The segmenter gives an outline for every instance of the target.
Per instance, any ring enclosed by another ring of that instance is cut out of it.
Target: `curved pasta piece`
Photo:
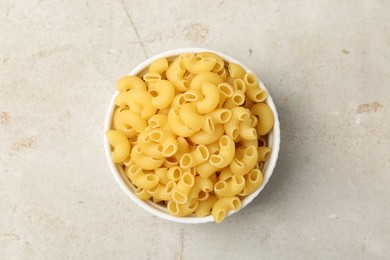
[[[204,99],[201,100],[196,103],[196,107],[198,111],[202,114],[210,113],[210,112],[214,111],[217,106],[218,106],[220,97],[219,96],[219,91],[216,85],[215,85],[211,83],[207,82],[202,85],[202,94],[204,95]]]
[[[139,146],[140,145],[135,145],[131,151],[131,156],[135,163],[135,164],[144,169],[149,170],[153,170],[160,167],[163,164],[164,160],[165,159],[158,159],[150,157],[144,154]]]
[[[158,128],[151,130],[148,134],[148,135],[151,141],[158,143],[161,147],[157,147],[161,152],[161,154],[165,157],[170,157],[174,155],[177,151],[178,149],[178,145],[174,135],[167,131],[165,131],[159,128]]]
[[[256,115],[258,118],[258,124],[256,128],[257,131],[259,135],[264,135],[268,134],[271,130],[274,124],[274,116],[272,111],[267,104],[263,103],[258,103],[253,106],[251,110],[252,114]]]
[[[180,94],[176,95],[173,99],[171,103],[171,108],[177,107],[181,107],[183,104],[187,103],[185,99],[184,98],[184,94]]]
[[[137,132],[129,125],[121,120],[120,121],[121,117],[120,114],[122,109],[125,109],[123,108],[117,108],[115,111],[113,119],[113,123],[114,129],[124,134],[126,137],[131,138],[135,137],[137,134]]]
[[[141,149],[142,153],[143,153],[147,156],[157,159],[164,159],[163,148],[159,142],[155,141],[157,139],[152,139],[150,135],[150,129],[147,129],[139,134],[137,139],[137,143]],[[154,136],[156,135],[151,135]]]
[[[155,82],[155,86],[154,89],[150,90],[149,93],[153,96],[152,100],[152,104],[155,108],[159,109],[163,109],[169,106],[171,103],[174,97],[175,91],[174,87],[169,81],[165,80],[159,80]]]
[[[190,89],[193,90],[201,90],[204,83],[208,82],[213,84],[216,85],[217,85],[223,82],[222,78],[217,74],[213,72],[204,72],[195,76],[192,80],[190,84]]]
[[[239,79],[234,79],[233,84],[233,86],[235,90],[239,90],[245,93],[246,91],[246,85],[244,81],[245,80]]]
[[[217,168],[221,169],[225,167],[231,163],[234,157],[235,153],[235,145],[234,140],[230,137],[226,135],[224,135],[220,138],[219,143],[219,153],[215,155],[211,155],[210,158],[210,164]]]
[[[244,148],[244,153],[241,158],[240,158],[236,156],[230,164],[230,168],[232,172],[236,175],[244,175],[248,173],[256,166],[258,158],[258,153],[256,147],[252,146],[251,146]]]
[[[232,97],[228,98],[225,102],[223,106],[225,108],[231,108],[235,107],[240,106],[245,102],[245,93],[240,90],[234,90]]]
[[[132,111],[137,110],[139,109],[134,109],[134,106],[137,106],[141,108],[140,114],[143,119],[147,119],[149,118],[156,113],[157,109],[152,105],[152,97],[147,91],[139,89],[131,89],[131,90],[119,94],[116,98],[114,102],[117,105],[121,107],[128,106]]]
[[[180,136],[179,135],[176,139],[176,140],[178,144],[178,149],[175,155],[173,156],[177,159],[175,160],[180,160],[183,154],[189,151],[189,145],[187,141],[184,137]]]
[[[240,137],[246,140],[256,140],[257,138],[257,133],[255,128],[250,125],[250,121],[248,120],[239,123],[239,133]]]
[[[224,60],[218,55],[214,53],[210,52],[202,52],[198,54],[198,55],[204,58],[214,58],[216,61],[215,66],[210,71],[217,72],[223,69],[225,64],[224,65]]]
[[[229,73],[227,69],[225,68],[223,68],[223,69],[215,73],[219,74],[217,75],[221,77],[223,81],[226,81],[229,75]]]
[[[201,129],[205,132],[209,134],[214,134],[215,132],[215,126],[211,117],[209,116],[205,116],[204,118],[204,122],[202,127]]]
[[[209,115],[211,118],[214,125],[220,124],[224,124],[228,122],[232,117],[232,110],[224,108],[218,108],[220,109],[216,109],[209,114]]]
[[[177,160],[174,156],[172,157],[165,158],[165,160],[163,164],[164,167],[170,168],[178,165],[179,164],[179,160]]]
[[[214,205],[218,199],[214,195],[210,195],[206,200],[202,201],[200,201],[198,207],[195,212],[195,215],[198,217],[203,217],[209,215]]]
[[[234,63],[230,62],[228,66],[228,68],[229,74],[231,78],[243,78],[245,74],[245,70],[241,67],[241,65]]]
[[[185,169],[188,168],[194,167],[207,161],[210,155],[208,150],[206,146],[204,145],[198,145],[195,150],[189,153],[184,153],[180,160],[180,166]]]
[[[225,181],[229,178],[234,176],[234,174],[231,170],[229,166],[226,167],[222,169],[218,178],[219,181]]]
[[[168,119],[167,115],[163,114],[154,114],[148,121],[148,125],[152,128],[160,128],[167,131],[170,131],[170,128],[168,124]]]
[[[168,114],[168,123],[170,128],[177,136],[187,137],[191,136],[196,132],[192,130],[184,124],[179,115],[179,108],[175,107],[172,107]]]
[[[153,72],[149,72],[143,75],[143,80],[148,83],[153,83],[154,83],[162,79],[161,75],[157,73]],[[154,88],[154,84],[153,84],[153,88]],[[151,89],[150,86],[149,89]]]
[[[117,90],[123,92],[133,89],[147,90],[146,89],[146,85],[139,77],[135,76],[125,76],[118,80],[116,87]]]
[[[194,177],[191,173],[187,172],[185,172],[181,177],[174,189],[172,194],[172,198],[175,202],[179,204],[183,204],[187,202],[188,200],[188,195],[190,191],[194,184]]]
[[[209,161],[207,161],[197,166],[196,169],[199,175],[203,178],[208,178],[219,170],[220,169],[216,167],[212,165],[211,165]]]
[[[151,196],[147,190],[140,187],[138,187],[135,192],[136,196],[139,198],[143,200],[149,200],[147,199],[151,198]]]
[[[258,161],[261,162],[259,161],[264,161],[268,160],[269,156],[270,158],[271,153],[271,149],[268,147],[265,146],[261,146],[257,148],[258,152]]]
[[[185,204],[179,204],[173,200],[170,200],[167,205],[167,209],[170,214],[174,216],[181,217],[182,217],[193,214],[194,213],[198,206],[198,201],[192,202],[194,203],[189,205]]]
[[[184,79],[185,68],[183,64],[182,63],[182,56],[180,56],[177,58],[171,63],[166,71],[166,76],[169,81],[173,84],[176,90],[184,92],[185,91],[189,89],[189,81]]]
[[[168,201],[172,199],[172,192],[174,189],[176,185],[177,184],[173,181],[169,181],[166,185],[158,184],[154,187],[148,190],[149,194],[154,197],[153,198],[155,202],[158,201]]]
[[[245,180],[243,176],[237,175],[235,175],[225,180],[221,180],[216,183],[214,187],[214,191],[217,197],[218,198],[234,196],[240,193],[244,188],[245,184]]]
[[[183,93],[183,99],[188,102],[194,102],[199,101],[199,100],[204,98],[201,91],[199,90],[189,90]]]
[[[193,202],[193,200],[197,200],[200,198],[203,200],[207,199],[208,195],[213,189],[213,183],[210,179],[206,178],[202,178],[201,176],[196,176],[194,179],[194,184],[190,191],[188,195],[188,199],[189,203]]]
[[[212,209],[212,215],[216,223],[220,223],[226,216],[229,210],[233,210],[236,211],[240,209],[241,207],[241,203],[240,199],[234,196],[232,197],[227,197],[219,199],[216,201]]]
[[[154,174],[159,178],[159,182],[163,185],[168,185],[166,184],[170,181],[167,175],[167,173],[168,169],[166,168],[158,168],[154,170]]]
[[[228,136],[235,140],[236,139],[238,138],[239,134],[239,125],[240,121],[236,118],[231,118],[228,122],[223,125],[224,126],[224,130]]]
[[[219,146],[219,142],[214,142],[214,143],[206,145],[209,151],[210,155],[214,154],[218,152],[220,148]]]
[[[214,67],[217,61],[213,58],[205,57],[199,56],[201,55],[196,55],[192,53],[187,53],[183,55],[182,62],[186,70],[195,75],[196,75],[203,72],[207,72],[211,71]]]
[[[162,58],[155,60],[149,67],[149,72],[160,74],[160,75],[165,72],[168,68],[168,62],[166,58]]]
[[[148,190],[149,190],[159,184],[159,179],[156,175],[152,174],[145,174],[142,169],[142,168],[137,165],[134,165],[130,167],[125,169],[125,173],[127,177],[131,180],[132,183],[138,187]]]
[[[241,196],[247,196],[251,194],[257,190],[262,185],[263,181],[263,176],[262,172],[258,169],[253,169],[250,173],[245,176],[245,184],[244,189],[238,194]]]
[[[191,103],[187,103],[182,105],[179,112],[180,118],[185,125],[190,129],[195,132],[199,131],[202,128],[203,124],[204,118],[197,110],[195,104]]]
[[[168,169],[167,174],[168,179],[176,182],[180,180],[180,179],[183,174],[183,172],[181,168],[179,167],[172,167]]]
[[[146,121],[138,114],[130,110],[122,108],[118,108],[120,109],[117,109],[114,115],[115,118],[114,123],[116,125],[115,128],[117,128],[120,126],[126,130],[134,129],[136,131],[135,132],[139,133],[143,131],[147,126]],[[127,136],[130,137],[132,136]]]
[[[119,163],[125,160],[129,154],[130,152],[130,144],[126,136],[123,134],[115,130],[109,130],[105,133],[109,142],[111,147],[112,147],[111,156],[114,163]]]
[[[223,125],[216,125],[214,134],[210,134],[206,132],[202,131],[200,131],[190,136],[189,138],[193,143],[198,144],[203,144],[205,145],[213,143],[219,140],[224,133],[224,129]]]

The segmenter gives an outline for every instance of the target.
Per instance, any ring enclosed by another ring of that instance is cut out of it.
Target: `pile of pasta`
[[[135,187],[135,193],[141,200],[150,200],[166,207],[170,214],[179,217],[191,215],[203,217],[211,214],[217,223],[221,222],[230,210],[240,210],[242,199],[254,192],[261,186],[263,179],[262,169],[265,161],[269,158],[271,151],[267,144],[267,135],[272,129],[274,122],[273,114],[266,102],[267,92],[259,86],[256,75],[247,72],[238,64],[225,62],[220,56],[210,52],[197,53],[185,53],[169,61],[165,57],[154,61],[145,72],[138,76],[125,76],[118,81],[116,88],[120,92],[115,101],[116,106],[111,129],[106,134],[112,149],[112,161],[122,167],[127,177]]]

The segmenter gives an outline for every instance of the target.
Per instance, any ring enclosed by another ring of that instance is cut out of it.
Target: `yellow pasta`
[[[183,204],[187,202],[188,200],[188,195],[190,191],[194,184],[194,177],[191,173],[187,172],[185,172],[181,177],[174,189],[172,194],[172,198],[175,202],[179,204]]]
[[[135,145],[131,151],[131,156],[133,159],[136,165],[143,168],[144,169],[149,170],[153,170],[158,168],[163,164],[164,160],[165,159],[159,159],[148,156],[143,153],[139,145]]]
[[[213,143],[219,140],[221,136],[222,136],[224,132],[224,128],[223,125],[217,125],[216,127],[215,125],[215,130],[214,134],[210,134],[206,132],[202,131],[197,132],[189,137],[189,138],[193,143],[198,144],[203,144],[205,145]]]
[[[192,168],[201,164],[207,161],[210,155],[208,150],[206,146],[204,145],[198,145],[195,150],[189,153],[184,153],[180,160],[180,166],[185,169],[188,168]]]
[[[130,152],[130,144],[128,140],[125,135],[117,131],[113,130],[109,130],[107,131],[106,132],[106,136],[112,149],[111,155],[114,163],[119,163],[125,160],[129,154]]]
[[[257,163],[258,157],[258,153],[256,147],[252,146],[248,146],[250,147],[246,147],[242,156],[236,157],[233,160],[230,165],[230,168],[233,173],[237,175],[244,175],[251,171],[255,166]]]
[[[194,213],[198,206],[198,201],[195,201],[191,204],[180,204],[173,200],[172,200],[168,202],[167,207],[168,212],[172,215],[178,217],[182,217],[187,216],[193,213]]]
[[[219,141],[219,146],[220,146],[218,154],[211,155],[210,158],[210,164],[216,167],[221,169],[225,167],[230,164],[234,157],[235,151],[235,145],[234,140],[230,137],[226,135],[223,135]]]
[[[241,207],[241,202],[239,198],[235,196],[231,197],[225,197],[217,200],[214,205],[212,209],[212,215],[216,223],[220,223],[226,216],[229,210],[233,210],[236,211],[240,209]]]
[[[217,85],[223,82],[222,78],[217,74],[212,72],[204,72],[195,76],[192,80],[190,84],[190,89],[193,90],[201,90],[204,83],[211,83],[215,85]]]
[[[185,68],[182,62],[182,56],[180,56],[174,60],[166,71],[166,76],[169,81],[173,84],[176,90],[181,91],[185,91],[189,89],[189,81],[185,79],[184,80]]]
[[[211,52],[202,52],[198,54],[198,55],[204,58],[212,58],[216,60],[215,66],[210,71],[217,72],[223,69],[224,67],[224,63],[223,59],[219,56]]]
[[[240,193],[243,189],[245,185],[245,180],[243,176],[239,175],[235,175],[225,180],[221,180],[216,183],[214,187],[214,191],[216,195],[218,198],[235,196],[236,195]]]
[[[158,168],[154,170],[155,175],[159,178],[159,182],[163,185],[168,185],[166,184],[170,181],[167,174],[168,169],[166,168]]]
[[[133,187],[134,193],[139,199],[165,206],[169,214],[178,217],[194,216],[203,217],[211,215],[218,224],[228,215],[229,210],[240,210],[241,200],[259,189],[263,183],[262,170],[272,151],[267,140],[274,124],[274,116],[270,107],[264,102],[268,95],[253,73],[246,72],[241,65],[225,61],[217,54],[208,51],[200,53],[186,53],[170,58],[161,58],[153,61],[147,69],[140,72],[138,76],[133,75],[122,77],[117,83],[116,88],[119,92],[114,101],[115,109],[112,118],[111,129],[105,133],[112,150],[111,155],[113,163],[122,168]]]
[[[155,108],[159,109],[163,109],[169,106],[171,103],[174,97],[175,91],[174,87],[169,81],[165,80],[159,80],[155,82],[155,85],[154,89],[149,91],[149,93],[153,96],[152,100],[152,104]]]
[[[199,202],[197,209],[196,208],[195,215],[198,217],[203,217],[209,215],[213,207],[217,200],[218,200],[216,196],[212,195],[210,195],[206,200],[202,201]]]
[[[179,115],[179,108],[175,107],[173,109],[172,107],[168,115],[168,123],[170,128],[175,134],[179,136],[186,137],[193,136],[195,132],[186,125],[184,124]]]
[[[251,194],[255,191],[262,185],[263,181],[263,176],[262,172],[258,169],[253,169],[250,173],[245,176],[245,184],[244,189],[238,194],[241,196],[247,196]]]
[[[132,182],[134,184],[138,187],[148,190],[154,187],[159,183],[159,179],[156,175],[152,174],[145,174],[140,166],[136,165],[133,165],[125,170],[126,175]]]
[[[272,112],[272,111],[267,104],[263,103],[258,103],[252,107],[251,112],[258,117],[258,120],[257,131],[259,135],[264,135],[268,134],[271,130],[274,124],[274,116]]]
[[[188,104],[183,104],[180,109],[179,113],[181,121],[191,130],[195,132],[199,131],[202,128],[203,124],[204,117],[197,111],[195,104],[191,103],[186,103]]]
[[[216,63],[216,59],[209,57],[205,57],[191,53],[188,53],[183,55],[183,57],[182,62],[186,70],[195,75],[203,72],[207,72],[211,71],[214,67]]]
[[[116,89],[122,92],[124,92],[133,89],[137,89],[146,90],[146,85],[139,77],[135,76],[123,76],[118,82],[116,86]]]
[[[258,161],[265,161],[269,159],[267,158],[269,158],[271,154],[271,150],[270,148],[265,146],[262,146],[257,148],[258,150]]]
[[[207,82],[202,85],[202,93],[204,96],[204,98],[196,103],[196,107],[198,111],[202,114],[210,113],[210,112],[214,111],[217,106],[218,106],[220,97],[219,96],[219,91],[216,85],[215,85],[211,83]]]
[[[228,68],[230,77],[235,78],[243,78],[245,74],[245,70],[238,64],[234,63],[229,63]]]

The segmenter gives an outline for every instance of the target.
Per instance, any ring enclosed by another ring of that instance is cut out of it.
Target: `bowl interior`
[[[167,220],[183,223],[199,223],[212,222],[213,220],[212,216],[201,217],[201,218],[192,216],[182,217],[176,217],[169,214],[164,206],[156,204],[151,201],[144,201],[138,198],[135,194],[135,188],[126,176],[122,168],[113,163],[111,157],[111,149],[107,138],[104,136],[104,145],[107,159],[112,172],[116,180],[124,192],[138,205],[147,211],[157,216]],[[268,95],[266,102],[273,112],[275,119],[273,130],[268,135],[267,146],[271,148],[271,155],[264,165],[262,172],[264,176],[264,181],[260,188],[253,193],[242,200],[242,209],[247,205],[257,196],[267,183],[271,176],[277,160],[279,150],[280,136],[280,129],[277,111],[273,102],[272,97]],[[155,60],[164,57],[168,59],[169,61],[181,54],[190,52],[194,53],[205,52],[213,52],[220,56],[227,62],[233,62],[239,64],[248,72],[253,72],[244,65],[232,58],[224,54],[211,50],[195,48],[187,48],[183,49],[177,49],[161,53],[150,58],[141,63],[128,74],[139,76],[145,74],[149,65]],[[117,90],[112,98],[107,112],[104,130],[104,132],[112,128],[113,115],[116,107],[114,101],[119,92]],[[269,92],[259,78],[259,85],[269,93]],[[236,212],[231,211],[228,213],[228,217]]]

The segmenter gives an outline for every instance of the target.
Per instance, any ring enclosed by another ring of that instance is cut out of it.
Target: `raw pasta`
[[[235,211],[241,209],[241,200],[259,189],[263,183],[262,169],[272,153],[268,143],[268,134],[272,129],[274,122],[274,115],[265,101],[268,95],[266,91],[259,87],[259,82],[254,74],[246,71],[241,65],[227,62],[213,52],[186,53],[170,59],[162,58],[155,60],[142,74],[122,77],[117,83],[116,88],[119,92],[114,101],[116,108],[114,112],[111,129],[105,133],[112,150],[111,155],[112,161],[122,168],[126,176],[135,188],[135,195],[142,200],[149,200],[166,208],[168,213],[177,217],[193,216],[202,217],[212,215],[217,223],[221,222],[231,209]]]

